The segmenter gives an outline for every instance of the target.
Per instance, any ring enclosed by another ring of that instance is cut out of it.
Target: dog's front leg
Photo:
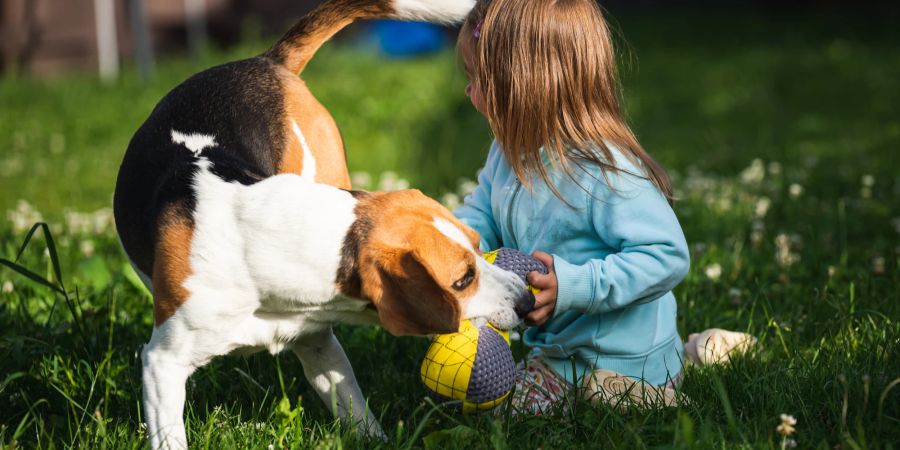
[[[344,419],[350,418],[354,425],[361,427],[370,436],[384,439],[385,436],[377,420],[370,411],[356,380],[351,366],[343,349],[333,333],[332,329],[329,327],[321,332],[304,337],[293,345],[293,349],[303,365],[305,375],[323,401],[327,404],[334,414]]]

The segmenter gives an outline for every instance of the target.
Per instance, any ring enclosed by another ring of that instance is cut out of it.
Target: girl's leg
[[[531,355],[517,365],[516,383],[511,403],[513,414],[525,414],[538,415],[550,413],[560,408],[563,412],[569,408],[572,398],[573,386],[564,379],[558,376],[554,371],[544,364],[540,357]]]

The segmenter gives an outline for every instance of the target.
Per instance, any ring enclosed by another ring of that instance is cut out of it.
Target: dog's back
[[[472,6],[472,0],[330,0],[304,17],[264,54],[250,59],[225,64],[194,75],[165,96],[133,137],[120,168],[114,200],[116,223],[124,249],[139,270],[152,279],[161,237],[172,226],[191,228],[196,198],[192,183],[199,159],[209,160],[211,171],[226,180],[249,184],[279,173],[295,173],[309,176],[316,181],[344,188],[350,188],[341,136],[330,114],[312,95],[298,76],[320,46],[338,31],[357,19],[387,17],[441,21],[457,20]]]
[[[152,274],[154,246],[161,217],[190,221],[194,205],[192,181],[196,171],[196,162],[202,157],[210,161],[212,168],[224,178],[248,184],[278,172],[279,142],[285,139],[277,123],[283,106],[272,62],[264,58],[253,58],[216,67],[193,76],[165,96],[133,137],[120,168],[114,201],[114,207],[117,225],[125,251],[144,274]]]

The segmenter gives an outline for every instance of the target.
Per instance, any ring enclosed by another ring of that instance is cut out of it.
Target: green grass
[[[626,18],[620,23],[631,53],[622,60],[627,111],[645,147],[672,172],[681,199],[676,209],[694,253],[691,273],[677,289],[681,334],[712,327],[745,330],[761,338],[760,349],[725,366],[689,369],[682,386],[692,403],[678,408],[627,412],[578,404],[575,413],[543,417],[461,416],[431,407],[418,383],[417,368],[427,342],[413,338],[394,338],[378,328],[339,327],[338,332],[364,390],[391,439],[386,444],[366,441],[334,421],[304,379],[293,355],[218,358],[189,380],[187,415],[189,439],[196,448],[409,448],[779,448],[781,441],[775,430],[782,412],[798,417],[796,440],[801,448],[897,448],[900,436],[900,314],[900,164],[900,37],[894,27],[863,18],[808,17],[803,23],[788,19],[680,14]],[[0,257],[14,259],[32,219],[46,218],[56,240],[62,277],[58,277],[39,231],[19,262],[66,291],[66,296],[1,267],[0,322],[0,448],[139,448],[145,445],[141,424],[139,352],[152,328],[149,298],[136,286],[107,218],[116,168],[130,136],[160,97],[180,80],[206,66],[256,53],[262,45],[247,45],[228,52],[214,52],[197,61],[165,61],[152,83],[140,84],[131,73],[109,86],[85,75],[46,80],[0,79],[0,211],[13,210],[0,225]],[[390,62],[364,52],[330,46],[316,58],[305,78],[339,123],[346,138],[351,169],[377,176],[390,169],[435,197],[456,190],[459,177],[473,178],[485,155],[490,133],[462,93],[465,82],[451,53],[412,61]]]

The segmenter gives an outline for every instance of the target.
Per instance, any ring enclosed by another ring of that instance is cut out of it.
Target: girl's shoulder
[[[609,155],[597,148],[591,149],[598,160],[605,164],[601,165],[585,160],[572,169],[582,174],[573,174],[577,178],[587,178],[594,180],[592,184],[594,193],[607,194],[620,194],[648,189],[658,190],[649,178],[645,169],[640,162],[629,153],[609,142],[604,142]]]
[[[545,166],[550,173],[550,178],[556,188],[567,197],[571,195],[577,196],[579,192],[598,198],[607,198],[619,196],[631,197],[649,189],[658,192],[657,188],[648,177],[646,171],[638,160],[612,143],[604,142],[609,155],[597,148],[589,149],[601,164],[583,159],[573,159],[567,165],[555,164],[545,159]],[[500,175],[512,176],[512,169],[499,143],[494,140],[489,151],[485,168],[491,170],[495,179]],[[542,184],[538,175],[532,173],[532,180],[537,186]]]

